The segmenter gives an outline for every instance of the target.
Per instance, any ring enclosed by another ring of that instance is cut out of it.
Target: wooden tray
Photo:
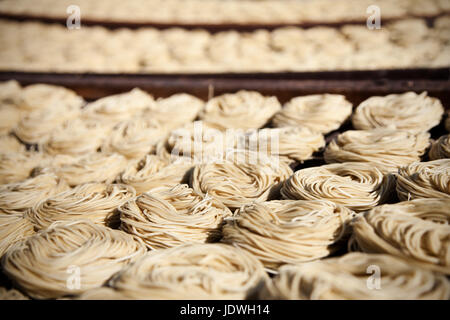
[[[294,26],[292,27],[308,28],[320,26],[337,28],[346,25],[365,25],[367,20],[348,20],[336,22],[315,21],[311,21],[300,23],[294,23],[260,24],[250,23],[246,24],[226,23],[213,24],[173,23],[144,22],[101,20],[83,18],[80,24],[88,26],[102,26],[109,29],[127,28],[134,29],[146,27],[159,29],[180,28],[191,30],[199,29],[203,29],[213,33],[230,30],[234,30],[242,32],[248,32],[260,29],[273,30],[281,27]],[[57,17],[39,16],[27,14],[10,14],[0,12],[0,19],[5,19],[17,21],[30,21],[46,23],[53,23],[60,24],[65,26],[67,17]],[[393,18],[382,19],[383,24],[406,19],[416,18],[425,19],[428,25],[432,26],[434,19],[450,13],[450,12],[443,12],[437,15],[411,15]]]
[[[0,81],[15,79],[23,85],[35,83],[46,83],[64,86],[74,90],[88,100],[97,99],[104,96],[128,91],[133,88],[138,87],[151,93],[156,97],[165,97],[175,93],[184,92],[192,94],[203,99],[228,92],[235,92],[239,90],[255,90],[267,95],[274,95],[284,102],[295,96],[318,93],[336,93],[343,94],[354,103],[358,103],[370,96],[411,91],[419,92],[426,91],[432,96],[440,98],[446,106],[450,104],[450,69],[413,69],[409,70],[346,71],[336,72],[289,73],[259,74],[188,74],[184,75],[170,74],[92,74],[0,72]]]

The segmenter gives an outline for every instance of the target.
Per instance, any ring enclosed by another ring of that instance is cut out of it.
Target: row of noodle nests
[[[381,169],[360,163],[325,166],[312,175],[300,170],[294,174],[285,161],[277,162],[276,158],[254,153],[250,150],[227,152],[233,160],[229,161],[196,165],[190,175],[189,186],[178,185],[192,166],[181,159],[174,160],[147,154],[142,160],[131,159],[126,171],[110,176],[96,174],[102,167],[102,161],[97,161],[97,169],[85,170],[86,164],[65,171],[67,176],[54,175],[55,179],[67,180],[75,192],[63,192],[56,197],[27,211],[27,216],[44,230],[38,232],[37,239],[52,222],[52,217],[58,216],[62,212],[69,213],[64,220],[78,219],[85,214],[72,210],[88,198],[75,198],[89,188],[83,184],[95,182],[83,180],[81,171],[87,176],[95,174],[96,183],[110,184],[115,181],[141,187],[141,196],[135,198],[130,186],[124,188],[117,184],[104,188],[108,194],[117,197],[117,208],[107,208],[108,201],[100,202],[104,196],[95,201],[89,202],[88,207],[95,204],[104,210],[98,215],[85,215],[95,223],[109,224],[118,207],[121,215],[121,229],[133,235],[151,249],[177,247],[183,242],[204,242],[210,239],[217,240],[222,235],[218,232],[225,219],[224,241],[251,253],[267,268],[273,270],[283,264],[309,261],[324,257],[344,246],[346,238],[351,234],[348,227],[350,220],[356,215],[353,211],[363,211],[389,200],[389,191],[396,184],[391,175],[384,175]],[[306,236],[292,249],[287,238],[272,239],[273,235],[282,236],[276,232],[261,232],[245,206],[264,205],[266,200],[269,216],[263,224],[267,228],[285,228],[286,236],[291,228],[293,238],[304,233]],[[175,183],[160,187],[168,182],[163,174],[157,175],[161,168],[178,165],[177,160],[186,167]],[[108,291],[112,296],[133,298],[133,294],[117,291],[119,287],[112,283],[98,291],[104,292]],[[248,232],[251,236],[263,233],[256,247],[250,238],[250,246],[247,235],[239,229],[249,225],[256,226]],[[293,197],[305,205],[287,204],[297,200],[284,200],[286,205],[276,205],[277,201],[267,201],[279,198],[280,191],[284,197]],[[294,187],[300,182],[310,186],[311,195],[307,197]],[[146,176],[157,177],[161,180],[147,185]],[[41,169],[36,171],[37,177],[54,173]],[[193,228],[188,217],[199,223],[199,228]],[[238,210],[234,218],[226,207]],[[359,201],[345,201],[345,197],[356,197]],[[319,239],[308,237],[311,232],[317,233]],[[66,292],[46,296],[55,297],[71,293]],[[310,252],[304,249],[312,245],[317,247]],[[244,136],[244,141],[255,135],[251,133]],[[164,150],[171,145],[167,140],[163,145]],[[70,204],[58,211],[58,207],[67,204],[67,198]],[[249,163],[248,158],[256,159],[256,163]],[[257,254],[262,251],[266,255],[262,258]],[[160,228],[163,222],[170,228]],[[298,244],[303,251],[297,252]],[[326,183],[328,179],[332,181],[331,185]],[[126,287],[127,283],[117,281]],[[159,215],[154,212],[165,212]],[[13,277],[21,277],[16,273]],[[240,237],[234,234],[244,234]]]

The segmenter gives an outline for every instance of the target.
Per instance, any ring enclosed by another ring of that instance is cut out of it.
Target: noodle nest
[[[342,206],[328,201],[318,200],[307,201],[282,200],[257,203],[241,207],[232,219],[228,220],[223,230],[224,236],[223,241],[239,247],[249,252],[259,259],[267,268],[276,269],[284,264],[305,262],[315,260],[327,256],[342,246],[342,241],[349,233],[348,223],[354,215],[352,211]]]
[[[419,94],[411,92],[400,94],[391,94],[384,97],[375,96],[366,100],[359,105],[353,115],[352,121],[355,128],[361,130],[385,127],[393,127],[400,130],[417,131],[427,131],[440,123],[441,118],[444,112],[444,109],[439,99],[427,96],[426,91]]]
[[[439,299],[446,300],[450,298],[450,285],[445,276],[412,266],[401,259],[383,254],[350,253],[343,256],[304,264],[283,266],[276,277],[260,292],[259,298],[263,299],[304,300],[414,300],[422,299],[433,300]],[[380,270],[381,282],[377,289],[376,282],[370,279],[373,270]]]
[[[262,265],[256,258],[244,251],[234,247],[222,244],[196,244],[149,252],[133,264],[125,268],[110,281],[109,285],[114,288],[120,293],[127,296],[131,299],[223,299],[228,300],[243,299],[267,278]]]
[[[324,158],[327,163],[342,162],[369,162],[377,166],[384,171],[397,171],[398,168],[416,161],[420,161],[420,157],[424,155],[430,143],[429,138],[431,134],[423,132],[414,133],[382,128],[383,129],[365,130],[350,130],[338,135],[337,139],[330,142],[324,153]]]
[[[385,175],[376,167],[367,163],[340,163],[326,165],[304,169],[295,172],[284,184],[281,190],[282,196],[287,199],[302,200],[318,200],[322,199],[331,201],[345,206],[356,211],[362,211],[367,210],[390,199],[395,186],[395,180],[394,176],[389,174]]]
[[[57,298],[67,295],[76,295],[93,288],[100,286],[124,266],[145,253],[145,247],[139,240],[121,231],[94,224],[88,221],[76,221],[68,223],[56,223],[46,230],[40,232],[24,241],[17,243],[7,251],[2,260],[3,270],[22,290],[32,297],[38,299]]]
[[[160,249],[173,247],[188,243],[200,243],[217,241],[222,235],[221,228],[225,217],[231,216],[231,211],[222,204],[207,196],[203,197],[197,194],[187,185],[183,184],[171,188],[165,187],[157,188],[148,193],[143,194],[135,199],[128,202],[119,208],[120,212],[121,229],[142,239],[150,249]]]
[[[312,95],[296,97],[289,101],[274,117],[272,122],[275,127],[296,126],[305,127],[317,132],[325,134],[337,129],[348,119],[352,112],[352,104],[346,100],[344,96],[335,94],[323,94],[319,95]]]
[[[385,253],[403,258],[410,262],[427,269],[443,273],[450,274],[450,210],[450,199],[431,199],[419,199],[376,207],[364,215],[357,218],[353,224],[354,233],[349,244],[350,248],[370,253]]]
[[[70,190],[52,196],[38,203],[29,211],[29,215],[34,224],[40,228],[48,228],[53,222],[60,221],[69,221],[87,219],[95,223],[109,226],[113,226],[119,222],[118,212],[117,211],[118,207],[136,195],[134,188],[130,186],[118,184],[87,183],[89,184],[80,185]]]
[[[434,160],[450,158],[450,134],[448,134],[442,136],[432,144],[432,146],[429,152],[429,156],[430,160]]]
[[[397,193],[400,200],[407,200],[419,198],[450,198],[450,159],[443,159],[426,162],[416,162],[400,169],[397,178]]]

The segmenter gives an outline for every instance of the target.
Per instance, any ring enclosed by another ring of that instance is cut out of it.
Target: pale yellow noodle
[[[429,152],[429,156],[430,160],[436,160],[441,159],[450,158],[450,134],[448,134],[442,136],[434,142],[433,143],[431,148]]]
[[[152,96],[145,92],[137,88],[136,88],[128,92],[109,96],[108,96],[87,104],[83,111],[82,118],[101,120],[110,122],[112,126],[121,121],[129,119],[138,113],[153,106],[155,102]]]
[[[226,94],[213,98],[207,102],[204,108],[199,114],[199,118],[211,126],[223,130],[231,128],[252,129],[259,128],[265,125],[272,117],[282,107],[276,97],[266,97],[257,92],[251,91],[240,91],[233,94]]]
[[[281,185],[288,177],[292,175],[292,169],[285,163],[262,153],[256,153],[243,150],[236,150],[227,154],[226,160],[222,162],[201,164],[195,167],[190,179],[190,184],[197,193],[204,195],[208,195],[220,201],[230,208],[237,208],[255,201],[264,201],[269,200],[278,192]],[[228,160],[231,156],[232,160]]]
[[[228,220],[223,230],[224,237],[222,241],[235,245],[249,252],[259,259],[267,268],[276,269],[285,263],[297,263],[311,261],[325,257],[342,247],[344,241],[350,230],[348,224],[354,215],[352,211],[342,206],[328,201],[318,200],[305,201],[281,200],[257,203],[241,207],[235,214],[233,218]]]
[[[339,135],[336,140],[331,141],[324,153],[324,158],[327,163],[342,162],[369,162],[377,166],[384,171],[396,172],[398,168],[420,160],[420,156],[424,155],[430,143],[430,134],[423,132],[414,133],[390,129],[379,128],[371,130],[353,130],[347,131]]]
[[[150,117],[144,118],[142,115],[126,121],[120,122],[112,131],[104,145],[102,147],[102,151],[107,152],[116,152],[124,156],[129,159],[140,159],[147,154],[154,152],[156,148],[156,144],[166,136],[168,132],[159,122]]]
[[[350,243],[350,248],[370,253],[385,253],[406,259],[410,263],[415,264],[427,269],[443,273],[450,274],[450,199],[442,199],[431,198],[427,199],[419,199],[376,207],[356,220],[353,226],[354,233]]]
[[[141,241],[121,231],[94,224],[88,221],[73,221],[75,222],[55,223],[49,228],[36,234],[25,241],[19,242],[9,249],[2,260],[2,266],[5,273],[18,287],[32,297],[39,299],[58,298],[67,295],[76,295],[93,288],[99,287],[124,266],[133,261],[144,254],[146,250]],[[79,284],[75,278],[79,276]]]
[[[110,132],[108,125],[98,121],[93,121],[78,119],[71,120],[65,123],[60,127],[54,130],[50,135],[48,139],[43,146],[43,151],[49,155],[64,154],[75,156],[79,156],[97,151]]]
[[[72,186],[74,186],[90,182],[97,182],[112,183],[115,179],[127,166],[127,160],[121,155],[117,154],[91,153],[76,159],[76,162],[65,164],[60,167],[55,169],[55,172]]]
[[[27,152],[23,153],[0,153],[0,184],[14,183],[22,181],[28,178],[32,172],[35,167],[39,166],[39,165],[45,157],[42,154],[34,152]]]
[[[450,159],[442,159],[426,162],[416,162],[400,169],[397,179],[397,191],[398,197],[402,200],[407,200],[419,198],[450,198]]]
[[[108,226],[118,224],[119,220],[117,208],[136,195],[134,188],[130,186],[119,184],[88,183],[76,187],[67,191],[53,195],[38,203],[29,210],[28,215],[35,225],[40,229],[44,229],[50,226],[53,222],[60,221],[70,221],[82,219],[88,219],[95,223]]]
[[[393,127],[400,130],[419,131],[427,131],[440,123],[441,118],[444,112],[444,109],[439,99],[427,96],[427,92],[423,92],[419,94],[411,92],[400,94],[391,94],[383,97],[375,96],[368,99],[361,103],[357,108],[352,118],[353,126],[357,129],[370,129],[384,127]]]
[[[343,256],[304,264],[282,266],[279,271],[278,275],[259,292],[259,299],[302,300],[421,300],[448,300],[450,296],[450,285],[448,280],[442,275],[410,265],[405,261],[390,255],[382,254],[349,253]],[[380,286],[376,288],[376,281],[370,282],[370,279],[375,277],[374,270],[380,270]]]
[[[231,211],[221,203],[209,197],[204,197],[195,193],[188,185],[181,184],[174,187],[160,187],[127,202],[119,208],[121,224],[121,229],[142,239],[150,249],[157,249],[168,248],[190,243],[200,243],[217,241],[222,236],[221,228],[225,217],[231,216]]]
[[[395,184],[395,179],[393,175],[389,174],[383,174],[377,167],[367,163],[350,163],[332,164],[304,169],[295,172],[284,184],[281,190],[281,194],[285,199],[304,200],[318,200],[322,199],[331,201],[345,206],[356,211],[364,211],[383,203],[391,199],[394,192]]]
[[[17,242],[21,241],[31,236],[35,233],[32,222],[26,217],[22,214],[5,214],[0,212],[0,258],[10,248]]]
[[[59,109],[65,109],[69,110],[81,108],[85,103],[82,97],[79,96],[73,91],[64,87],[46,84],[33,84],[23,88],[20,93],[20,98],[17,103],[18,107],[24,110],[29,111]]]
[[[25,213],[27,210],[46,198],[67,190],[70,188],[64,180],[58,178],[55,174],[49,173],[47,174],[43,174],[32,177],[21,182],[6,184],[0,186],[0,212],[11,214],[16,213]]]
[[[352,104],[344,96],[335,94],[322,94],[320,95],[312,95],[296,97],[290,100],[274,117],[272,121],[275,127],[296,126],[305,127],[317,132],[325,134],[330,132],[339,128],[344,121],[352,114]]]
[[[256,258],[242,250],[234,247],[222,244],[196,244],[149,252],[133,264],[125,268],[110,280],[109,285],[122,294],[132,299],[229,299],[234,300],[243,299],[262,282],[266,281],[267,277],[261,264]]]
[[[154,155],[147,155],[139,161],[131,162],[127,168],[118,176],[117,180],[121,182],[132,186],[135,188],[138,195],[150,191],[154,188],[165,186],[167,187],[174,186],[183,182],[187,177],[189,171],[192,167],[191,161],[177,161],[170,163]]]

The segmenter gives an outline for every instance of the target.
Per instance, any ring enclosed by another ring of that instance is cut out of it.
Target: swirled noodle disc
[[[57,108],[50,107],[44,109],[40,109],[30,112],[23,117],[13,131],[20,140],[26,143],[33,144],[42,144],[46,142],[54,131],[56,129],[67,121],[78,117],[81,109],[75,108],[70,108],[64,105],[62,105]]]
[[[202,121],[197,121],[171,131],[167,138],[157,144],[156,154],[162,158],[168,161],[182,157],[189,157],[196,163],[206,162],[224,158],[227,149],[235,149],[239,136],[245,139],[244,131],[242,129],[240,132],[230,129],[225,133],[217,129],[210,127]]]
[[[427,131],[440,123],[441,118],[444,112],[441,102],[436,98],[428,97],[426,92],[422,92],[420,95],[413,92],[409,92],[401,94],[391,94],[383,97],[375,96],[366,100],[359,105],[354,113],[352,118],[353,126],[357,129],[370,129],[384,127],[393,127],[400,130],[417,131]]]
[[[248,133],[247,149],[248,148],[257,144],[257,151],[266,153],[271,156],[277,156],[289,163],[295,161],[301,162],[312,158],[313,153],[318,151],[325,146],[325,141],[323,135],[320,133],[314,132],[305,127],[285,127],[281,128],[268,128]],[[258,142],[257,143],[249,142],[253,140]]]
[[[252,129],[263,127],[281,107],[279,102],[276,97],[265,97],[258,92],[250,91],[240,91],[234,94],[226,94],[210,99],[206,104],[204,108],[199,114],[199,118],[211,126],[223,130],[231,128]]]
[[[231,216],[231,211],[222,204],[207,196],[203,197],[197,194],[184,183],[171,188],[165,187],[153,189],[150,193],[145,193],[133,200],[129,201],[119,208],[120,212],[121,229],[142,239],[150,249],[160,249],[173,247],[188,243],[198,243],[211,242],[217,240],[221,237],[221,228],[225,217]]]
[[[27,152],[25,153],[0,153],[0,184],[5,184],[19,182],[24,180],[28,178],[32,172],[34,168],[38,166],[44,158],[42,154],[33,152]]]
[[[157,143],[167,135],[167,129],[163,128],[161,124],[151,118],[144,118],[140,116],[126,121],[120,122],[112,131],[108,139],[102,148],[102,151],[107,152],[116,152],[124,156],[129,159],[140,159],[145,156],[145,155],[155,151]]]
[[[448,134],[442,136],[432,144],[432,146],[429,152],[429,156],[430,160],[434,160],[450,158],[450,134]]]
[[[0,187],[0,210],[5,213],[24,213],[27,209],[32,207],[36,204],[50,196],[51,196],[70,189],[66,182],[55,175],[51,173],[36,176],[20,182],[2,185]]]
[[[269,200],[274,194],[278,192],[281,185],[288,177],[292,175],[292,170],[285,162],[279,162],[273,157],[269,157],[261,153],[256,153],[247,151],[237,150],[227,154],[226,160],[221,162],[196,165],[191,176],[190,183],[195,192],[203,195],[207,194],[220,201],[230,208],[237,208],[255,201],[264,201]],[[235,158],[229,161],[230,157]]]
[[[25,145],[21,144],[14,136],[8,135],[2,135],[4,136],[0,136],[0,152],[3,153],[21,153],[26,151],[26,149]]]
[[[16,243],[16,242],[21,241],[31,236],[35,233],[32,222],[22,214],[5,214],[0,211],[0,257]]]
[[[1,287],[0,288],[0,300],[29,300],[29,298],[24,295],[19,291],[15,289],[8,289]]]
[[[8,81],[0,82],[0,103],[11,103],[15,104],[18,100],[20,96],[22,89],[19,83],[15,80],[10,80]]]
[[[260,291],[259,298],[263,299],[300,300],[406,300],[430,299],[434,300],[439,299],[446,300],[450,298],[450,285],[445,276],[423,269],[412,266],[403,260],[386,254],[367,254],[354,252],[343,256],[304,264],[282,266],[277,276]],[[369,282],[370,278],[374,277],[374,270],[380,270],[380,287],[375,281]]]
[[[67,295],[76,295],[93,288],[99,287],[124,266],[144,254],[146,250],[141,241],[119,230],[115,230],[86,221],[76,221],[68,223],[57,223],[22,242],[17,243],[7,251],[2,260],[2,264],[5,274],[9,277],[25,292],[32,297],[37,299],[58,298]]]
[[[256,258],[242,250],[234,247],[222,244],[196,244],[182,246],[163,250],[151,251],[134,263],[125,268],[110,281],[110,285],[120,293],[127,296],[131,299],[224,299],[228,300],[243,299],[267,277],[261,264]]]
[[[397,179],[397,191],[398,197],[402,200],[407,200],[419,198],[450,198],[450,159],[442,159],[426,162],[416,162],[400,169]]]
[[[21,109],[29,111],[59,109],[64,109],[68,110],[79,109],[85,104],[84,100],[73,91],[64,87],[45,84],[33,84],[23,88],[21,92],[19,101],[17,104]]]
[[[339,243],[345,238],[349,229],[347,225],[354,214],[351,210],[328,201],[316,200],[308,201],[280,200],[257,203],[241,207],[232,219],[227,221],[223,229],[224,237],[222,241],[232,244],[249,252],[259,259],[267,268],[275,269],[286,263],[297,263],[315,260],[327,256],[340,247]]]
[[[395,180],[394,176],[389,174],[385,175],[375,166],[368,163],[344,163],[340,164],[332,164],[303,169],[295,172],[284,184],[281,190],[283,197],[287,199],[302,200],[318,200],[322,199],[331,201],[345,206],[356,211],[362,211],[367,210],[390,199],[395,186]]]
[[[36,226],[44,229],[48,227],[55,221],[70,221],[84,219],[88,219],[95,223],[110,226],[119,220],[117,208],[136,195],[134,188],[130,186],[119,184],[112,184],[108,185],[100,183],[87,183],[76,187],[70,190],[51,196],[35,205],[29,212],[29,216]]]
[[[164,125],[168,129],[173,129],[188,123],[194,121],[200,111],[205,105],[204,101],[186,93],[179,93],[166,98],[157,99],[153,109],[151,108],[143,113],[143,117],[148,117]]]
[[[125,184],[133,186],[136,190],[137,194],[147,192],[155,188],[164,186],[169,187],[174,186],[183,182],[192,166],[192,164],[188,161],[177,161],[173,163],[169,163],[155,155],[147,155],[139,161],[132,162],[120,175],[117,180]]]
[[[15,106],[11,104],[0,104],[0,115],[1,113],[0,122],[0,134],[4,135],[10,133],[17,125],[20,121],[22,116],[22,113],[20,109],[19,109]]]
[[[90,153],[96,152],[106,138],[110,131],[107,125],[100,122],[78,119],[70,120],[52,132],[43,146],[43,151],[49,155],[64,154],[75,156],[79,156]]]
[[[275,127],[296,126],[305,127],[317,132],[325,134],[337,129],[341,126],[352,113],[352,105],[343,95],[331,94],[312,95],[296,97],[287,102],[283,107],[273,118],[272,122]]]
[[[354,233],[350,243],[351,248],[370,253],[385,253],[403,258],[424,268],[443,273],[450,274],[450,199],[441,199],[431,198],[429,199],[419,199],[376,207],[363,216],[358,217],[353,226]]]
[[[430,143],[429,138],[431,134],[423,132],[414,133],[389,129],[375,129],[373,130],[353,130],[347,131],[339,135],[336,140],[331,141],[324,153],[324,158],[327,163],[340,162],[369,162],[378,165],[379,168],[385,171],[396,171],[400,167],[420,160],[420,156],[424,155]]]
[[[87,104],[83,111],[82,117],[89,119],[96,119],[110,122],[112,126],[121,121],[129,119],[138,113],[153,106],[155,102],[152,96],[142,90],[135,88],[129,92],[108,96],[97,100],[91,103]]]
[[[75,161],[71,163],[65,164],[60,167],[55,169],[55,172],[72,186],[80,185],[80,184],[92,182],[97,182],[112,183],[115,179],[127,166],[127,161],[122,155],[116,154],[92,153],[75,159]]]

